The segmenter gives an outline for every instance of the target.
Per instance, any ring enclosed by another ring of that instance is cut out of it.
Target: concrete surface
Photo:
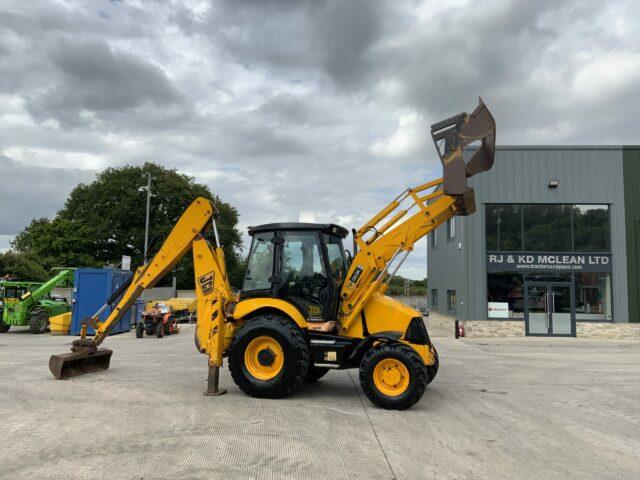
[[[66,478],[127,479],[283,478],[440,479],[637,479],[640,471],[640,343],[617,341],[561,339],[480,339],[456,341],[450,338],[436,338],[442,361],[441,372],[417,406],[405,412],[385,411],[372,406],[359,390],[356,371],[330,372],[323,380],[284,400],[256,400],[243,395],[232,382],[226,368],[221,380],[228,393],[221,397],[204,397],[206,361],[193,347],[193,326],[185,326],[179,336],[135,339],[133,333],[110,337],[105,344],[115,350],[110,371],[58,382],[48,373],[48,355],[67,351],[72,337],[36,336],[18,328],[0,337],[0,478],[15,479]]]

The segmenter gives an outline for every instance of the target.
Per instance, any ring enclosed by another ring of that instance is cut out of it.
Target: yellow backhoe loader
[[[353,229],[354,257],[346,256],[342,241],[349,231],[335,224],[277,223],[249,228],[252,239],[243,287],[239,296],[234,295],[228,281],[224,257],[216,227],[216,209],[208,199],[198,198],[186,210],[152,260],[139,268],[121,291],[114,294],[112,299],[122,296],[104,323],[95,316],[85,322],[80,339],[73,342],[72,353],[51,356],[49,367],[54,376],[61,379],[108,368],[112,351],[99,347],[113,327],[145,289],[151,287],[175,266],[190,249],[193,255],[197,299],[196,348],[208,357],[209,369],[207,395],[219,395],[219,370],[226,356],[233,380],[243,392],[254,397],[279,398],[291,394],[305,381],[316,381],[330,369],[359,368],[359,378],[363,391],[373,403],[388,409],[406,409],[417,402],[438,371],[438,354],[429,337],[420,312],[384,295],[389,281],[418,240],[455,215],[469,215],[475,211],[474,193],[467,183],[468,177],[492,167],[495,150],[495,121],[482,100],[471,115],[463,113],[433,125],[431,133],[443,166],[443,177],[406,190],[358,230]],[[475,141],[480,142],[468,164],[463,161],[463,148]],[[213,229],[214,247],[204,238],[209,229]],[[88,325],[96,330],[94,338],[86,338]]]

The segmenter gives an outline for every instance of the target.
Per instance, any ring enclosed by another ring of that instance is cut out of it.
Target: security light
[[[559,180],[555,179],[553,179],[549,181],[548,188],[550,189],[554,189],[558,188],[559,182]]]

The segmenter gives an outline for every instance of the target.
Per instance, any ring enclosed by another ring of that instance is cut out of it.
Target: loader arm
[[[61,283],[66,282],[73,283],[75,269],[62,269],[58,273],[36,289],[30,292],[25,293],[21,298],[21,302],[30,307],[32,305],[42,299]]]
[[[214,205],[207,199],[200,197],[189,206],[177,222],[156,255],[146,264],[138,268],[135,272],[119,300],[113,300],[122,292],[116,292],[108,302],[117,301],[116,305],[104,322],[99,321],[98,314],[84,322],[81,332],[81,339],[73,341],[72,354],[53,355],[50,360],[50,369],[54,376],[59,379],[108,368],[109,359],[112,351],[97,348],[146,288],[152,287],[161,279],[192,249],[196,276],[196,292],[198,304],[198,321],[196,341],[201,352],[210,354],[210,364],[222,365],[222,342],[224,338],[224,306],[233,296],[228,280],[223,251],[220,246],[215,225],[216,210]],[[218,245],[214,248],[205,240],[203,234],[210,223],[213,227]],[[91,339],[86,337],[89,324],[96,330],[95,336]],[[220,331],[223,335],[215,335]]]
[[[341,333],[347,333],[374,293],[384,293],[390,280],[413,248],[415,243],[455,215],[467,215],[476,211],[473,190],[467,185],[467,178],[491,168],[495,152],[495,121],[481,99],[478,106],[471,115],[463,113],[432,125],[432,136],[443,165],[443,177],[406,190],[395,199],[358,230],[354,232],[354,243],[357,250],[341,291],[341,304],[339,319]],[[479,141],[480,145],[466,166],[463,160],[463,148],[475,141]]]

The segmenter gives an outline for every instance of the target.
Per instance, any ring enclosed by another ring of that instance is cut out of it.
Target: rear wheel
[[[360,366],[360,383],[364,393],[374,404],[386,409],[404,410],[410,407],[420,400],[428,383],[428,374],[421,357],[411,347],[399,344],[384,344],[373,347],[365,354]]]
[[[140,322],[139,321],[136,325],[136,338],[143,338],[144,334],[144,324]]]
[[[49,325],[49,317],[46,311],[42,310],[34,312],[31,315],[29,324],[31,332],[35,334],[41,334],[46,332]]]
[[[230,348],[229,359],[229,368],[234,381],[243,392],[251,396],[265,398],[283,398],[297,389],[306,377],[309,366],[309,354],[308,347],[304,334],[291,320],[277,315],[264,315],[247,321],[237,333]]]
[[[307,374],[305,378],[305,382],[310,383],[314,383],[328,373],[328,371],[331,369],[322,367],[317,367],[310,363]]]

